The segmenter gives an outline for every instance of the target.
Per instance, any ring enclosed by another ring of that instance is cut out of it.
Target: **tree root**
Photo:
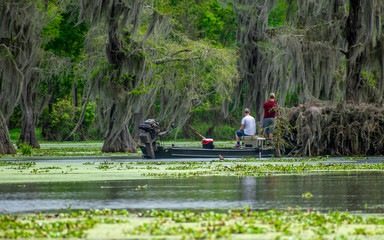
[[[292,142],[298,147],[294,154],[297,155],[307,155],[309,144],[313,155],[376,155],[384,153],[384,115],[384,107],[373,104],[361,104],[359,105],[347,103],[340,103],[336,105],[328,105],[307,103],[298,107],[287,109],[285,114],[290,124],[297,127],[293,131],[285,134],[291,136],[296,136]]]

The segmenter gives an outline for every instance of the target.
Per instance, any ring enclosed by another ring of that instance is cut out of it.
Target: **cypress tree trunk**
[[[359,102],[359,97],[360,77],[363,66],[364,56],[361,49],[361,43],[359,43],[359,32],[361,29],[361,18],[362,13],[361,0],[350,0],[349,13],[346,25],[346,33],[348,45],[348,50],[346,54],[347,60],[347,73],[346,100],[357,103]]]
[[[136,153],[137,151],[136,144],[129,132],[128,130],[128,126],[124,125],[122,127],[119,123],[115,123],[116,115],[119,112],[115,109],[117,108],[116,104],[113,104],[110,111],[110,115],[108,132],[101,151],[104,152],[127,152]],[[121,130],[118,134],[117,125],[120,127]]]
[[[143,111],[141,110],[138,112],[134,113],[134,120],[133,135],[133,140],[134,138],[135,142],[139,142],[139,138],[140,132],[138,127],[142,122],[143,124],[144,118]]]
[[[24,85],[24,90],[22,94],[21,101],[21,105],[23,114],[22,125],[21,134],[19,138],[19,141],[28,144],[34,148],[40,148],[36,135],[35,120],[35,115],[33,107],[33,93],[31,87],[31,83],[26,83],[28,84]]]
[[[122,81],[122,69],[132,74],[132,83],[136,81],[135,71],[132,69],[136,68],[132,65],[129,69],[125,69],[123,65],[128,58],[125,55],[126,50],[123,43],[120,38],[119,29],[119,17],[125,14],[121,7],[121,1],[111,1],[108,23],[108,43],[106,47],[106,54],[111,67],[108,74],[112,77],[110,81],[111,85],[116,86],[116,82]],[[117,98],[115,93],[109,96],[113,101],[109,115],[109,126],[105,141],[102,148],[102,152],[137,152],[136,143],[135,141],[129,132],[129,126],[127,126],[125,109],[126,99]],[[143,66],[141,61],[133,56],[134,64],[137,64],[137,69],[142,69]],[[128,83],[127,85],[127,90],[131,90]],[[129,41],[127,35],[125,41]]]
[[[137,150],[136,145],[132,137],[128,131],[127,128],[123,128],[121,132],[119,133],[117,137],[109,135],[105,141],[102,148],[102,152],[122,152],[137,153]],[[113,124],[112,122],[109,124]]]
[[[11,141],[9,136],[8,129],[6,122],[3,116],[0,111],[0,154],[16,154],[16,150]]]

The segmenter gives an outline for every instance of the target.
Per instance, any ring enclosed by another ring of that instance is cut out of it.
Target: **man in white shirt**
[[[236,147],[240,147],[240,137],[245,136],[255,135],[256,131],[256,126],[255,119],[251,116],[250,115],[250,110],[247,108],[244,109],[244,114],[246,116],[242,119],[240,128],[237,132],[236,130],[236,137],[237,145],[234,146]]]

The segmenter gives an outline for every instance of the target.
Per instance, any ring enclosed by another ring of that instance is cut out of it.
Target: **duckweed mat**
[[[129,159],[123,160],[116,160],[110,159],[106,160],[92,159],[69,161],[27,161],[23,160],[11,161],[0,161],[0,183],[47,182],[87,181],[141,179],[156,177],[179,177],[214,176],[264,176],[280,174],[303,174],[317,172],[342,171],[384,171],[384,163],[381,161],[366,163],[359,162],[355,159],[347,158],[339,160],[336,162],[332,161],[327,158],[299,159],[268,159],[262,160],[255,158],[245,158],[234,160],[216,160],[194,161],[163,161],[159,160],[153,161],[140,160],[130,161]]]
[[[120,210],[102,209],[104,210],[72,211],[65,213],[41,213],[18,215],[0,215],[0,238],[60,238],[83,239],[376,239],[384,237],[384,220],[382,216],[368,215],[356,215],[345,212],[333,212],[323,213],[306,210],[296,210],[288,209],[284,211],[271,210],[267,211],[253,211],[250,207],[236,210],[232,209],[225,212],[203,211],[183,211],[151,210],[138,212],[126,209]]]

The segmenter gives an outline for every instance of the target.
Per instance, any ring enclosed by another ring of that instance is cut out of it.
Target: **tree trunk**
[[[124,152],[137,153],[137,149],[136,144],[133,139],[131,135],[128,131],[127,128],[123,128],[123,129],[118,136],[114,138],[113,136],[107,136],[107,138],[103,145],[102,150],[102,152]]]
[[[202,139],[206,138],[198,132],[192,125],[188,124],[187,126],[194,134]]]
[[[2,114],[0,112],[0,154],[16,154],[16,150],[11,141],[9,135],[8,126],[7,128],[6,122]]]
[[[359,56],[356,61],[357,62],[351,63],[353,62],[348,61],[347,66],[347,77],[346,96],[346,100],[351,102],[358,103],[359,103],[359,98],[360,80],[362,68],[363,67],[362,56]]]
[[[36,129],[34,125],[34,120],[33,113],[28,112],[25,114],[24,112],[23,117],[23,119],[21,133],[19,140],[21,142],[26,143],[33,147],[33,148],[38,149],[40,148],[39,142],[38,142],[36,134]]]
[[[132,133],[134,141],[137,142],[139,141],[139,136],[140,132],[138,126],[144,121],[143,112],[141,109],[139,112],[134,113],[134,118],[133,135]]]
[[[30,82],[24,87],[21,99],[21,104],[23,115],[21,134],[19,138],[19,141],[28,144],[34,148],[40,148],[36,135],[35,122],[33,106],[33,95]]]
[[[136,153],[137,151],[136,143],[135,142],[128,130],[128,126],[122,125],[120,133],[116,133],[116,124],[114,120],[115,118],[116,104],[113,104],[110,111],[109,126],[105,142],[104,143],[102,148],[102,152],[125,152]]]
[[[348,50],[346,54],[347,60],[347,70],[346,93],[346,100],[357,103],[359,102],[360,77],[363,65],[364,57],[361,48],[361,43],[359,43],[359,32],[361,28],[362,16],[361,0],[350,0],[349,14],[346,25],[346,31],[348,46]]]
[[[214,123],[213,125],[208,128],[207,135],[208,138],[213,138],[214,131],[215,125]]]
[[[72,99],[73,105],[74,107],[78,107],[79,106],[78,99],[78,90],[77,86],[76,81],[73,81],[72,84]]]

